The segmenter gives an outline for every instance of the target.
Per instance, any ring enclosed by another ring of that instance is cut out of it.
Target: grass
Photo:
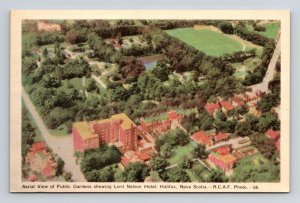
[[[275,39],[280,29],[280,22],[270,22],[272,23],[268,23],[263,25],[266,29],[266,31],[262,32],[255,31],[255,32],[272,39]],[[247,24],[246,28],[250,31],[254,31],[253,26],[249,24]]]
[[[265,32],[261,32],[261,34],[269,38],[274,39],[275,39],[280,28],[280,24],[279,22],[275,22],[273,23],[269,23],[265,25],[266,29],[266,31]]]
[[[154,182],[163,182],[159,175],[157,171],[150,171],[150,175]]]
[[[84,89],[82,82],[82,78],[73,78],[69,80],[72,85],[77,89],[82,90]]]
[[[209,55],[216,56],[221,56],[226,53],[232,53],[237,51],[241,51],[243,47],[241,43],[237,41],[222,33],[221,33],[206,29],[200,30],[196,30],[192,28],[179,28],[177,29],[167,30],[166,32],[172,36],[177,38],[188,44],[193,47]]]
[[[171,165],[174,164],[175,164],[181,161],[184,156],[186,156],[190,158],[192,158],[192,150],[194,149],[194,145],[193,147],[192,143],[190,143],[184,146],[178,146],[174,149],[172,151],[172,155],[168,160]]]
[[[240,63],[234,63],[230,64],[236,69],[236,71],[234,75],[236,77],[242,79],[247,75],[247,71],[249,71],[253,72],[256,67],[261,63],[261,59],[258,57],[254,57],[256,58],[250,58],[245,60],[244,62]],[[245,66],[245,68],[242,67]]]
[[[205,182],[209,180],[210,175],[210,171],[205,168],[204,166],[199,163],[196,163],[191,169],[187,170],[187,172],[190,177],[192,182]]]
[[[56,136],[65,136],[69,134],[67,128],[68,127],[64,124],[63,124],[59,126],[55,129],[54,130],[50,129],[49,128],[49,133]]]
[[[187,169],[186,171],[191,180],[191,182],[198,182],[199,181],[197,177],[191,170]]]

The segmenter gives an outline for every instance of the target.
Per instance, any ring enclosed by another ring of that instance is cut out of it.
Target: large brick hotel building
[[[100,144],[105,143],[113,143],[124,151],[131,150],[135,151],[137,148],[137,127],[126,114],[123,113],[114,115],[107,119],[97,120],[89,122],[85,121],[81,122],[77,122],[73,124],[73,133],[74,147],[75,151],[83,152],[84,150],[89,149],[97,148]]]
[[[141,120],[141,125],[137,126],[127,115],[123,113],[114,115],[107,119],[96,120],[89,122],[84,121],[82,122],[77,122],[73,124],[73,134],[74,148],[76,152],[83,152],[84,150],[98,148],[103,143],[112,144],[119,148],[123,155],[121,158],[121,163],[124,167],[131,162],[139,161],[146,162],[150,160],[151,156],[155,151],[154,146],[155,139],[154,134],[157,133],[162,133],[171,128],[173,122],[175,125],[183,118],[174,111],[169,111],[162,120],[158,121],[157,120],[146,123],[144,119]]]

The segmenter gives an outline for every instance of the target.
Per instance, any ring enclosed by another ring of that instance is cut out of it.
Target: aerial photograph
[[[244,183],[280,183],[281,93],[281,58],[280,33],[281,22],[277,20],[204,20],[118,19],[108,20],[98,19],[66,20],[28,19],[22,21],[22,147],[22,182],[145,182]]]

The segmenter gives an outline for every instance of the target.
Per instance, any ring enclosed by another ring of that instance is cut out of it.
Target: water
[[[147,70],[154,69],[152,68],[156,67],[157,63],[157,60],[155,60],[148,62],[147,60],[146,62],[145,60],[144,65],[146,69]]]

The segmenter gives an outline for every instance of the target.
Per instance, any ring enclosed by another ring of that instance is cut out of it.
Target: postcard
[[[290,185],[290,12],[284,10],[96,10],[13,10],[11,14],[10,137],[10,192],[186,192],[289,192]]]

